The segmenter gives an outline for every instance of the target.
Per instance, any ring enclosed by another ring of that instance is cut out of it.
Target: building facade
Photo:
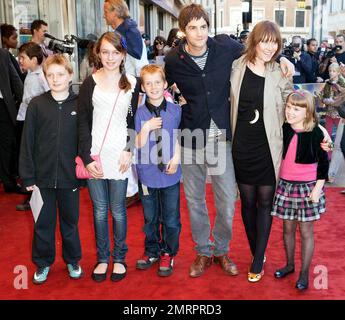
[[[299,1],[293,0],[283,0],[279,1],[273,0],[252,0],[252,22],[249,26],[250,30],[258,21],[265,20],[269,20],[276,21],[280,26],[283,37],[290,41],[293,35],[299,35],[304,38],[308,38],[311,32],[311,10],[312,0]],[[215,29],[215,21],[217,21],[216,28],[218,33],[224,33],[237,35],[243,30],[242,21],[242,5],[243,1],[239,0],[194,0],[195,3],[202,4],[210,15],[211,31],[214,35]],[[217,9],[215,14],[215,4]]]
[[[312,33],[314,37],[320,41],[324,39],[329,39],[331,43],[337,34],[345,34],[345,0],[313,0],[313,24]]]
[[[112,29],[105,24],[103,16],[103,10],[104,0],[0,0],[0,23],[6,23],[13,24],[19,31],[19,44],[30,41],[30,26],[32,21],[36,19],[41,19],[47,22],[50,34],[59,39],[64,39],[66,35],[75,35],[81,38],[85,38],[91,35],[98,37],[105,32]],[[152,41],[158,34],[167,38],[170,29],[177,26],[177,19],[180,9],[190,1],[186,0],[126,0],[130,10],[131,17],[137,21],[139,30],[143,33],[149,34]],[[78,68],[82,55],[80,50],[75,49],[71,59],[75,72],[77,82]]]

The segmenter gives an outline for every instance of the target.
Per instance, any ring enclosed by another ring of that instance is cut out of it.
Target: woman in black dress
[[[231,119],[233,134],[233,157],[235,172],[241,199],[241,213],[252,255],[252,262],[248,274],[248,281],[253,282],[259,281],[263,275],[263,266],[265,258],[265,252],[271,228],[272,218],[270,214],[281,160],[282,144],[282,126],[284,118],[283,113],[286,96],[293,90],[291,80],[285,79],[278,65],[275,61],[281,50],[281,36],[277,25],[269,21],[262,21],[255,26],[248,38],[245,52],[241,58],[234,62],[231,79]]]

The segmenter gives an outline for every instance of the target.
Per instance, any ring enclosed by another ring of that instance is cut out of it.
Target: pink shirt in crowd
[[[284,158],[281,165],[280,174],[280,178],[290,181],[302,181],[304,182],[309,181],[313,181],[317,180],[317,163],[311,164],[300,164],[295,162],[296,156],[298,136],[295,133],[289,145],[285,160]]]

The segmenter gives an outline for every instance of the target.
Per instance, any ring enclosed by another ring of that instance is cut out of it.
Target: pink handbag
[[[80,156],[78,156],[75,158],[76,168],[76,177],[79,179],[91,179],[92,177],[89,172],[84,165],[83,161]],[[102,170],[102,167],[100,159],[100,155],[91,155],[91,158],[97,162],[97,165],[100,170]]]
[[[76,177],[79,179],[91,179],[93,178],[90,174],[88,170],[86,168],[80,156],[75,157],[76,169]],[[91,155],[92,159],[97,162],[98,169],[102,171],[102,166],[100,158],[101,151],[102,151],[107,134],[110,126],[111,120],[112,117],[117,103],[121,90],[120,90],[116,98],[116,100],[109,121],[108,126],[105,133],[101,147],[98,155]]]

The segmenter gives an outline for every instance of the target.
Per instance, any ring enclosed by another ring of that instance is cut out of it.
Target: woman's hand
[[[88,171],[92,178],[96,179],[100,179],[103,178],[103,173],[102,169],[101,169],[96,161],[94,161],[92,162],[86,166],[87,171]]]
[[[327,152],[329,152],[333,150],[334,145],[332,141],[333,140],[327,140],[329,139],[325,137],[321,143],[320,144],[320,145],[322,149],[323,150]]]
[[[36,185],[31,186],[25,188],[27,189],[25,190],[30,191],[34,191],[34,190],[36,187]]]
[[[321,195],[322,189],[319,188],[315,186],[311,193],[310,193],[309,197],[310,201],[314,203],[318,203]]]
[[[183,96],[182,95],[179,97],[179,101],[178,102],[181,107],[186,104],[187,104],[187,102]]]
[[[295,73],[295,69],[294,64],[290,62],[287,58],[283,57],[281,57],[280,62],[280,67],[282,71],[283,76],[287,78],[291,78],[294,74]]]
[[[178,156],[174,156],[168,163],[166,167],[166,169],[165,173],[169,175],[172,175],[176,173],[180,162],[180,157]]]
[[[131,152],[123,151],[122,152],[120,156],[119,163],[119,169],[120,173],[124,173],[130,168],[132,161],[132,154]]]

